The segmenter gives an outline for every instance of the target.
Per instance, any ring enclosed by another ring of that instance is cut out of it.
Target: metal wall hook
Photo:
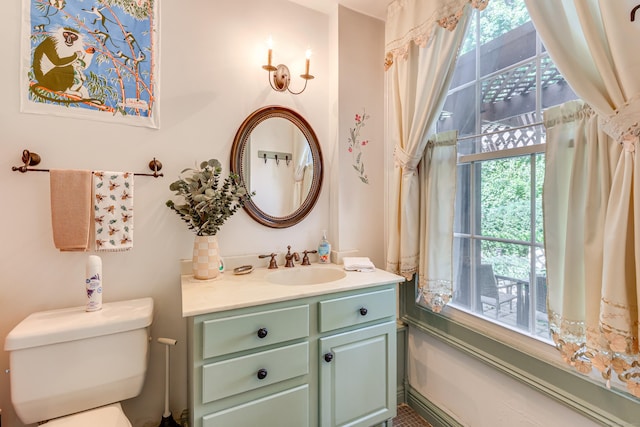
[[[291,160],[288,155],[286,157],[285,155],[286,164],[288,167],[289,165],[291,161]]]
[[[277,154],[276,153],[275,158],[276,165],[279,165],[279,159]]]

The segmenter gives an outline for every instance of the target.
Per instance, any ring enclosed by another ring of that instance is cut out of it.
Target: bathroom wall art
[[[348,150],[352,157],[352,166],[362,183],[368,184],[369,182],[367,174],[365,172],[365,165],[363,155],[363,149],[370,141],[360,139],[360,133],[365,124],[365,120],[369,118],[369,115],[363,110],[362,114],[355,114],[355,127],[349,129],[350,136],[348,138]]]
[[[21,111],[25,112],[83,118],[157,128],[159,127],[158,82],[158,0],[23,0],[23,9],[21,63]]]

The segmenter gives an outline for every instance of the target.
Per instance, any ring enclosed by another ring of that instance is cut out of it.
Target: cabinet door
[[[320,420],[320,427],[368,427],[396,416],[396,345],[395,320],[385,323],[348,332],[329,336],[319,340]]]

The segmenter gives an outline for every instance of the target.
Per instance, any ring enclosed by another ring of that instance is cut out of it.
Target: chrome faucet
[[[293,261],[294,258],[296,262],[300,260],[300,256],[297,252],[291,253],[290,248],[291,250],[291,245],[287,246],[288,251],[286,255],[285,256],[285,267],[294,267],[295,265]]]

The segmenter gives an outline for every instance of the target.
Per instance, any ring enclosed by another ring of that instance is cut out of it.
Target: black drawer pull
[[[367,308],[363,307],[359,309],[359,311],[362,316],[366,316],[368,312]]]
[[[261,339],[265,338],[268,334],[268,330],[265,328],[260,328],[257,332],[257,336]]]
[[[328,363],[332,361],[334,356],[331,352],[329,352],[324,355],[324,360]]]
[[[258,370],[257,374],[257,378],[260,380],[262,380],[266,378],[268,373],[267,374],[267,370],[263,368],[263,369]]]

